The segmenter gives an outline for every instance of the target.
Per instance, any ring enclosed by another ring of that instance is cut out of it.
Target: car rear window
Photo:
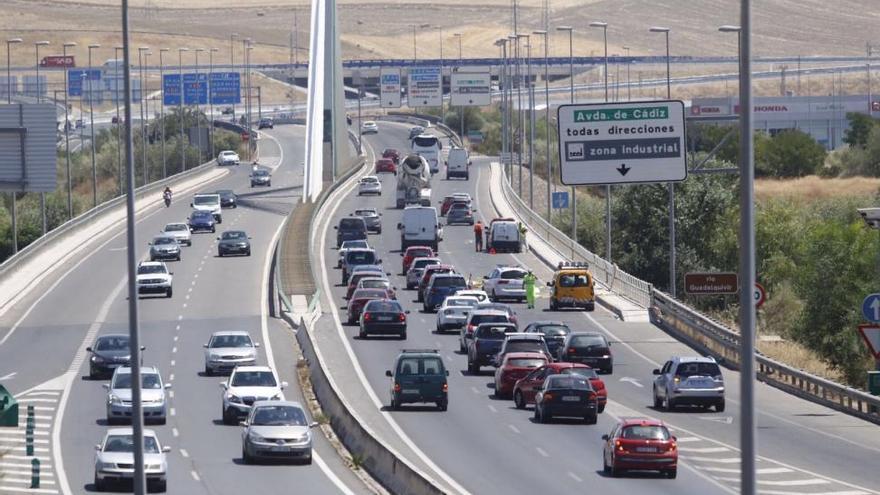
[[[349,249],[366,248],[369,246],[365,240],[353,240],[351,241],[344,241],[341,249]]]
[[[167,232],[180,231],[184,231],[188,230],[188,227],[184,224],[170,224],[166,226],[165,231]]]
[[[561,376],[552,376],[548,378],[547,389],[565,389],[588,390],[592,389],[589,382],[586,378],[575,375],[565,375]]]
[[[374,252],[368,251],[353,251],[346,254],[346,260],[348,264],[372,264],[376,261],[376,256]]]
[[[385,288],[389,286],[389,281],[382,279],[369,279],[364,281],[360,285],[364,288],[375,288],[380,289]]]
[[[580,335],[572,337],[570,344],[573,347],[585,348],[586,347],[607,347],[607,343],[603,337],[598,335]]]
[[[472,308],[478,306],[478,301],[468,298],[446,298],[446,307],[457,306],[468,307]]]
[[[676,374],[683,377],[698,376],[716,376],[721,375],[721,371],[716,363],[696,362],[692,362],[690,363],[680,363],[676,371]]]
[[[533,368],[537,368],[546,364],[546,360],[539,359],[535,358],[516,358],[514,359],[510,359],[507,361],[510,366],[518,367]]]
[[[579,375],[589,379],[590,378],[597,378],[598,375],[594,369],[588,368],[573,367],[560,370],[559,374],[568,374]]]
[[[502,340],[506,337],[506,333],[514,331],[511,327],[503,326],[480,326],[477,330],[475,336],[480,339],[497,340]]]
[[[500,279],[523,279],[526,274],[526,272],[518,270],[510,270],[504,271],[500,274]]]
[[[541,352],[545,351],[545,346],[543,342],[535,341],[518,340],[516,341],[509,341],[506,348],[507,352]]]
[[[670,437],[669,431],[665,427],[656,425],[633,425],[623,428],[621,434],[621,438],[637,440],[668,440]]]
[[[410,249],[407,254],[413,258],[422,257],[429,257],[434,254],[432,249],[428,248],[420,248],[418,249]]]
[[[567,335],[572,332],[569,327],[562,325],[543,325],[536,328],[537,333],[542,333],[546,336],[554,337]]]
[[[339,230],[355,230],[364,229],[365,225],[363,219],[359,218],[345,218],[340,221]]]
[[[364,311],[371,312],[389,312],[398,313],[402,312],[402,308],[397,302],[391,301],[374,301],[369,302],[366,306]]]
[[[559,277],[559,285],[562,287],[586,287],[590,285],[589,277],[586,275],[564,274]]]
[[[466,287],[467,285],[466,280],[462,277],[438,277],[434,279],[433,287]]]
[[[353,294],[352,299],[383,299],[386,297],[386,293],[384,290],[370,289],[359,289]]]
[[[416,268],[420,269],[424,268],[429,265],[437,264],[438,260],[434,259],[417,259],[412,263],[411,268]]]
[[[508,318],[504,315],[473,315],[471,319],[471,325],[478,325],[484,323],[508,323]]]
[[[373,210],[355,210],[355,215],[362,217],[374,217],[378,216],[377,212]]]

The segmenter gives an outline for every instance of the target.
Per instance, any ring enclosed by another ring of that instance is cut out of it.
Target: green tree
[[[846,116],[849,121],[849,129],[845,130],[845,135],[843,141],[853,147],[866,147],[871,130],[875,128],[877,121],[870,116],[862,113],[850,112]]]
[[[809,135],[799,130],[793,129],[780,132],[771,138],[756,141],[756,172],[761,175],[781,178],[800,177],[817,173],[824,162],[826,155],[826,149]]]

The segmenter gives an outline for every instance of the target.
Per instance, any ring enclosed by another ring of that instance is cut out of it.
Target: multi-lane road
[[[435,315],[422,313],[412,291],[399,291],[399,298],[410,311],[408,340],[358,339],[356,326],[341,327],[374,395],[387,404],[390,384],[383,372],[391,367],[401,347],[439,349],[450,371],[450,404],[447,412],[415,407],[388,413],[398,426],[442,472],[472,494],[510,493],[565,492],[578,493],[588,489],[611,493],[738,493],[738,373],[726,369],[728,411],[681,411],[669,413],[651,408],[652,371],[673,355],[690,355],[694,352],[648,323],[623,323],[608,312],[548,312],[546,299],[541,298],[535,311],[516,303],[520,326],[539,319],[563,320],[575,330],[604,332],[614,344],[615,374],[603,376],[609,390],[610,404],[596,426],[573,423],[546,425],[533,423],[530,411],[515,410],[512,401],[498,400],[493,396],[491,367],[476,377],[466,371],[466,356],[458,352],[457,336],[435,334]],[[880,451],[880,434],[875,426],[764,386],[758,386],[760,455],[758,475],[760,492],[774,495],[832,493],[839,495],[875,493],[876,474],[868,466]],[[602,475],[601,434],[608,433],[617,417],[648,416],[664,419],[674,430],[680,441],[682,467],[675,481],[640,475],[616,480]],[[497,264],[514,264],[534,269],[542,286],[552,272],[529,252],[517,255],[475,253],[470,226],[446,226],[439,256],[465,275],[478,279]],[[400,221],[401,211],[393,208],[394,177],[383,175],[384,194],[379,197],[358,197],[352,192],[339,205],[329,223],[333,224],[359,207],[376,206],[383,214],[383,234],[369,236],[370,245],[378,250],[396,287],[406,287],[399,273],[399,235],[394,226]],[[496,216],[489,197],[489,160],[475,157],[470,181],[444,180],[442,171],[432,182],[434,201],[454,192],[468,192],[474,197],[478,216],[485,222]],[[368,153],[378,154],[386,147],[407,151],[407,125],[381,122],[379,135],[369,138]],[[335,269],[334,230],[327,230],[325,267],[335,308],[344,322],[344,303],[339,271]],[[360,408],[376,407],[367,397],[349,398]]]
[[[218,230],[243,229],[252,237],[253,256],[218,258],[215,234],[193,234],[193,246],[183,247],[182,261],[168,263],[174,274],[174,298],[142,298],[139,306],[145,365],[157,366],[166,382],[172,384],[166,425],[149,425],[169,447],[168,493],[194,494],[269,493],[281,487],[295,486],[304,493],[366,493],[366,489],[320,433],[315,436],[315,456],[313,465],[245,466],[241,460],[241,427],[222,425],[219,382],[224,378],[203,376],[203,346],[212,332],[220,330],[247,330],[260,345],[258,363],[272,365],[289,385],[285,392],[286,399],[302,401],[295,373],[296,358],[292,352],[293,336],[289,327],[268,316],[268,270],[273,245],[283,221],[301,197],[303,128],[281,125],[261,140],[261,164],[275,168],[272,188],[249,188],[249,165],[233,166],[229,174],[200,188],[200,192],[232,188],[239,196],[239,208],[225,210]],[[42,493],[63,493],[66,485],[75,494],[92,491],[94,446],[106,432],[104,380],[89,380],[86,348],[98,334],[128,332],[124,229],[96,238],[87,252],[3,316],[0,339],[24,316],[7,340],[0,345],[0,375],[5,386],[22,397],[23,404],[37,405],[37,454],[43,461]],[[146,257],[149,241],[166,223],[187,220],[191,193],[177,195],[170,208],[155,207],[138,218],[138,256]],[[30,478],[24,474],[30,462],[21,455],[13,455],[1,464],[10,475],[0,479],[0,493],[14,493],[28,486]],[[2,436],[0,442],[20,447],[17,438]]]

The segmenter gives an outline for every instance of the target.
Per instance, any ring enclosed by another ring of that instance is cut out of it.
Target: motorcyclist
[[[169,207],[171,203],[172,197],[172,192],[170,188],[171,187],[166,187],[163,193],[163,197],[166,207]]]

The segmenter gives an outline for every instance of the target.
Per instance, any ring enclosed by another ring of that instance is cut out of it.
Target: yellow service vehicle
[[[595,305],[594,280],[587,263],[579,262],[560,262],[551,281],[546,283],[550,290],[550,310],[556,310],[561,307],[579,307],[593,312]]]

